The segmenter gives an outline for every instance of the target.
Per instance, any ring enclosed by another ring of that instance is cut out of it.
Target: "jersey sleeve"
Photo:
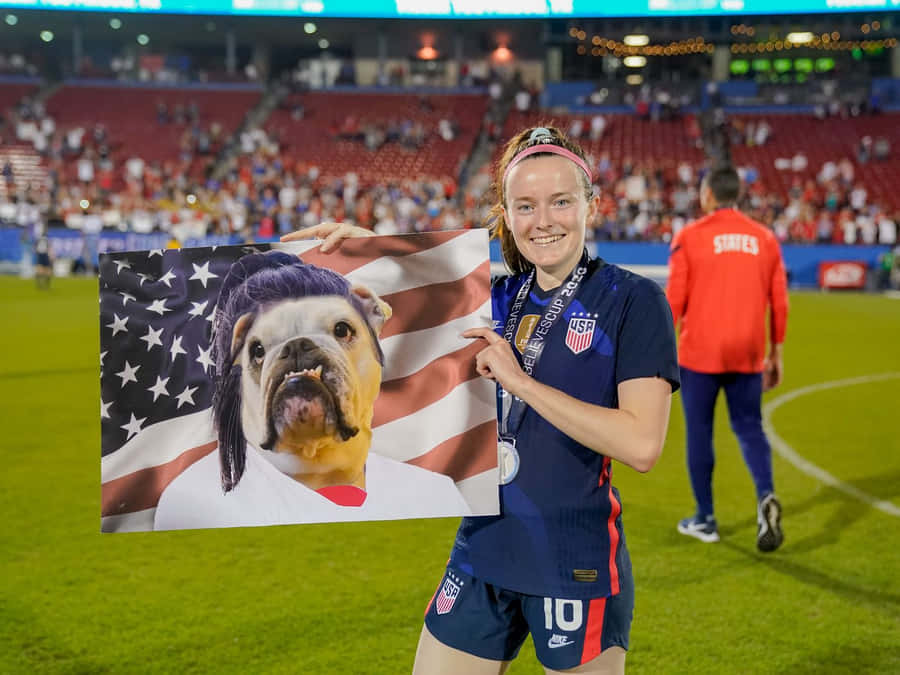
[[[680,383],[673,318],[666,296],[656,283],[644,278],[634,289],[626,304],[617,342],[616,371],[616,384],[631,379],[647,377],[661,377],[669,381],[673,392],[679,388]]]
[[[686,237],[683,229],[675,235],[670,248],[670,254],[668,263],[669,273],[666,291],[666,296],[670,306],[673,318],[673,324],[677,325],[684,313],[687,302],[688,268],[687,254],[685,249]]]

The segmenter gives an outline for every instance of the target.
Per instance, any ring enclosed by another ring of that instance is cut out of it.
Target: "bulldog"
[[[351,286],[343,276],[329,270],[303,263],[283,252],[250,255],[236,263],[222,287],[216,331],[217,383],[213,404],[219,440],[223,490],[227,493],[239,483],[245,467],[247,442],[263,452],[264,456],[281,471],[313,490],[335,485],[353,485],[365,490],[365,465],[372,440],[373,404],[380,390],[383,356],[377,339],[392,309],[367,287]]]
[[[237,320],[233,330],[231,349],[235,364],[241,367],[241,414],[245,438],[254,445],[271,453],[267,458],[281,470],[312,489],[345,484],[365,488],[364,467],[371,443],[373,407],[380,388],[382,371],[376,343],[378,333],[391,313],[390,307],[367,288],[356,287],[351,290],[360,300],[366,315],[360,314],[345,297],[322,296],[283,301],[267,308],[257,316],[247,312]]]
[[[379,393],[384,359],[378,337],[393,310],[371,290],[354,286],[338,273],[303,262],[282,250],[248,254],[233,264],[223,282],[217,301],[212,344],[217,373],[213,397],[213,419],[219,447],[181,472],[163,491],[154,515],[154,529],[246,526],[469,515],[472,511],[451,477],[370,451],[374,402]]]

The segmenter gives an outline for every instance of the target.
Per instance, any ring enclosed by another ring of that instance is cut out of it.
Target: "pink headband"
[[[559,155],[572,161],[584,171],[588,178],[589,183],[592,182],[592,173],[587,163],[577,155],[569,150],[554,144],[541,144],[527,148],[516,155],[508,165],[504,173],[502,186],[505,186],[505,182],[511,170],[522,160],[532,155],[539,153],[547,153]]]

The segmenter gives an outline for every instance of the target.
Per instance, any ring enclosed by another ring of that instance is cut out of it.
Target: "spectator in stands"
[[[444,141],[449,142],[454,140],[456,136],[456,130],[454,125],[449,118],[442,118],[438,124],[438,131],[439,135]]]
[[[522,86],[516,93],[514,98],[516,110],[520,112],[527,112],[531,107],[531,94],[526,86]]]
[[[868,162],[872,155],[873,140],[870,135],[865,135],[860,140],[856,147],[856,155],[858,163],[863,164]]]
[[[575,140],[579,140],[583,134],[584,128],[584,120],[580,117],[576,117],[571,120],[568,130],[568,136]]]
[[[850,207],[856,212],[860,212],[866,208],[868,193],[863,183],[858,182],[853,188],[849,196]]]
[[[846,156],[838,162],[839,174],[840,180],[845,188],[849,188],[853,184],[855,177],[855,169],[853,164]]]
[[[754,145],[758,146],[762,146],[767,143],[771,136],[772,129],[766,120],[762,119],[756,125],[754,133]]]
[[[6,185],[7,191],[12,191],[15,181],[15,176],[12,164],[10,160],[6,159],[3,164],[2,169],[0,172]]]
[[[894,246],[897,242],[898,235],[896,222],[887,213],[879,211],[876,215],[876,219],[878,227],[878,243],[881,245]]]
[[[678,522],[678,532],[711,543],[719,540],[712,495],[714,405],[720,389],[725,389],[730,418],[755,485],[757,500],[757,547],[766,553],[782,545],[781,506],[774,494],[770,446],[763,430],[761,416],[761,393],[780,384],[783,372],[782,351],[786,327],[788,304],[786,274],[778,243],[767,228],[736,211],[741,186],[739,176],[731,166],[715,166],[701,182],[700,201],[707,216],[683,228],[672,241],[667,292],[676,326],[680,324],[679,360],[687,435],[687,462],[697,508],[695,515]],[[771,308],[769,354],[765,353],[767,308]]]
[[[590,139],[595,142],[601,140],[607,127],[607,120],[602,114],[598,113],[591,116],[590,129]]]

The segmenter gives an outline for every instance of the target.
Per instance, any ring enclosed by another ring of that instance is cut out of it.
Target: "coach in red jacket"
[[[731,425],[738,438],[757,491],[758,549],[773,552],[784,540],[780,524],[781,507],[774,495],[770,446],[761,425],[761,392],[780,384],[783,368],[782,353],[788,310],[787,281],[779,245],[772,231],[735,210],[741,186],[737,172],[730,166],[713,167],[701,184],[700,203],[707,216],[686,226],[675,237],[671,246],[667,295],[679,333],[679,360],[687,435],[687,462],[698,513],[679,522],[678,531],[706,542],[719,541],[712,499],[712,477],[714,454],[712,441],[714,405],[720,388],[725,390]],[[766,355],[766,310],[771,310],[769,325],[770,349]]]

